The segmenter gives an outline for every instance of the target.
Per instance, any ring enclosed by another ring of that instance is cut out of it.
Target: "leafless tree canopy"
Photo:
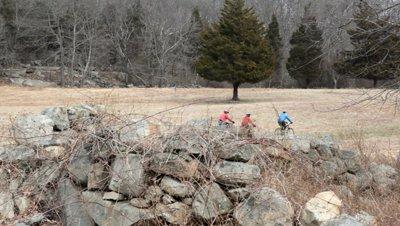
[[[185,85],[198,85],[199,79],[193,65],[197,55],[193,53],[193,36],[198,35],[198,30],[194,29],[193,10],[199,8],[202,23],[206,24],[217,20],[224,0],[172,0],[168,1],[156,0],[13,0],[1,0],[0,35],[0,63],[4,66],[15,65],[20,63],[29,64],[33,62],[48,66],[57,66],[61,68],[60,77],[61,83],[67,82],[72,75],[77,73],[88,77],[93,69],[105,71],[125,71],[125,82],[137,85],[154,86]],[[311,4],[310,12],[317,18],[318,26],[323,32],[324,43],[321,67],[324,72],[321,76],[320,85],[333,87],[342,86],[355,86],[361,82],[345,78],[333,71],[333,66],[342,51],[352,48],[346,30],[352,23],[353,10],[357,1],[339,0],[247,0],[247,4],[254,7],[259,17],[267,27],[273,14],[277,15],[283,41],[282,68],[279,81],[284,81],[284,86],[295,86],[295,82],[288,76],[285,64],[291,47],[289,43],[292,33],[298,28],[304,13],[305,6]],[[400,4],[398,0],[369,0],[370,5],[376,9],[377,13],[387,15],[393,23],[398,23],[400,15]]]

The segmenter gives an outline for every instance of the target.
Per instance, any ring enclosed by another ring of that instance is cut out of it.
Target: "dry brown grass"
[[[337,90],[315,89],[311,90],[285,89],[240,89],[241,101],[237,103],[229,101],[231,94],[231,89],[179,89],[175,90],[167,88],[159,89],[155,88],[107,89],[82,89],[74,88],[68,89],[54,88],[39,89],[3,86],[0,89],[0,124],[9,118],[22,113],[39,113],[44,107],[71,105],[84,102],[109,105],[113,111],[123,113],[131,113],[141,115],[150,115],[175,107],[179,108],[156,115],[156,119],[164,121],[172,121],[176,123],[181,123],[190,119],[203,118],[216,118],[221,111],[226,108],[230,109],[234,118],[237,122],[247,112],[251,112],[259,128],[273,131],[276,126],[275,112],[273,105],[279,110],[287,110],[295,120],[294,128],[297,133],[331,133],[347,141],[345,144],[352,145],[352,134],[362,133],[368,146],[379,148],[383,153],[394,153],[400,150],[400,116],[395,114],[394,108],[387,106],[382,106],[375,103],[368,106],[356,106],[349,109],[344,109],[333,111],[328,111],[342,106],[359,96],[362,90]]]

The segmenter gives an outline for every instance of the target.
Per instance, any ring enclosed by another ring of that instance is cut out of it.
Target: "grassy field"
[[[150,115],[158,113],[155,118],[161,121],[172,121],[176,123],[181,123],[191,119],[214,118],[224,109],[230,109],[231,113],[236,121],[240,121],[241,117],[247,112],[252,113],[259,128],[273,131],[276,127],[276,115],[273,105],[279,110],[287,110],[295,122],[293,127],[298,134],[305,133],[331,133],[346,141],[348,145],[353,145],[361,140],[369,147],[383,153],[397,153],[400,149],[400,116],[395,114],[394,108],[389,105],[383,106],[376,103],[370,103],[366,106],[357,105],[350,108],[342,108],[349,102],[358,98],[363,90],[330,90],[322,89],[310,90],[288,89],[239,89],[241,101],[236,103],[229,101],[231,94],[231,89],[176,89],[148,89],[142,88],[120,89],[67,89],[55,88],[37,89],[17,87],[4,86],[0,88],[0,120],[5,124],[9,118],[24,113],[39,113],[44,107],[71,105],[79,103],[92,103],[109,105],[112,111],[123,114],[130,113],[141,115]]]

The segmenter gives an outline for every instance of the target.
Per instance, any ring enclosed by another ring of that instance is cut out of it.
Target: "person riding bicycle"
[[[223,113],[220,114],[218,118],[218,125],[228,125],[232,123],[232,124],[236,123],[231,119],[231,117],[228,110],[224,110]]]
[[[293,122],[290,118],[287,112],[285,111],[283,111],[283,112],[279,114],[278,119],[278,123],[281,128],[282,129],[286,129],[286,128],[289,124],[293,124]]]
[[[251,127],[249,126],[255,127],[257,126],[253,123],[253,122],[251,118],[251,114],[249,113],[247,113],[243,118],[242,120],[241,127],[246,128]]]
[[[247,138],[253,138],[253,128],[257,127],[256,126],[253,122],[251,118],[251,114],[249,113],[248,113],[243,117],[240,129],[240,135]]]

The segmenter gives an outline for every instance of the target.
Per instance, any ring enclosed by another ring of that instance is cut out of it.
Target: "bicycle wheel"
[[[286,136],[294,136],[295,134],[293,129],[292,128],[288,128],[286,131]]]
[[[277,136],[282,136],[283,134],[283,132],[281,128],[277,128],[276,130],[275,128],[274,135]]]

